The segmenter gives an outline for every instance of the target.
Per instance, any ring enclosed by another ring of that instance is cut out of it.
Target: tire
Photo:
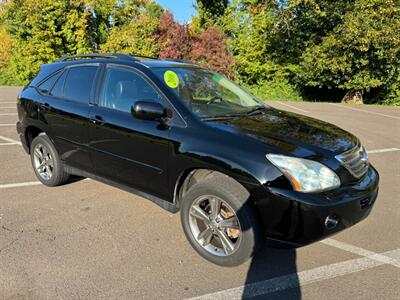
[[[70,175],[65,171],[61,160],[53,144],[47,135],[43,133],[33,139],[30,149],[31,162],[36,176],[44,185],[51,187],[58,186],[67,183]],[[39,168],[40,164],[43,166]]]
[[[248,200],[249,194],[246,189],[230,177],[218,173],[212,174],[204,180],[192,186],[188,192],[184,195],[181,206],[181,221],[184,233],[191,245],[202,257],[215,264],[226,267],[231,267],[239,265],[255,255],[263,243],[263,232],[260,225],[258,217],[254,210],[253,204]],[[218,203],[222,203],[220,209],[217,209],[219,216],[220,222],[212,222],[214,216],[212,207],[213,203]],[[225,247],[221,240],[226,240],[226,236],[234,246],[233,251],[231,247]],[[198,212],[199,206],[211,221],[203,221],[204,215],[200,212],[201,217],[198,219]],[[226,220],[230,219],[236,226],[226,230]],[[221,224],[225,224],[224,228],[217,229]],[[210,242],[210,229],[212,237]],[[208,224],[204,227],[201,223]],[[215,246],[219,244],[223,248]],[[239,227],[239,234],[236,232]],[[221,237],[225,232],[225,237]]]

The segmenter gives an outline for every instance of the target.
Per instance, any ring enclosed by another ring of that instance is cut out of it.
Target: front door
[[[103,85],[99,95],[98,104],[91,108],[89,118],[91,122],[89,133],[90,145],[93,164],[96,174],[120,183],[143,190],[161,197],[167,194],[167,172],[169,157],[169,127],[160,126],[160,122],[153,120],[143,120],[134,118],[131,113],[131,106],[138,100],[155,101],[165,105],[165,99],[159,94],[151,83],[140,74],[132,68],[114,65],[108,65],[104,73]]]

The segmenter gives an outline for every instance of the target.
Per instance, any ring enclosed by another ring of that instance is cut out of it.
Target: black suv
[[[26,152],[30,154],[34,170],[39,180],[48,187],[67,183],[71,174],[98,180],[143,196],[171,212],[180,211],[183,229],[193,248],[209,261],[224,266],[238,265],[255,254],[266,237],[298,246],[313,242],[351,226],[366,217],[370,212],[378,193],[378,173],[369,163],[365,150],[355,136],[335,126],[318,120],[272,108],[220,74],[184,61],[160,60],[121,54],[93,54],[65,57],[54,63],[43,65],[39,73],[19,94],[17,130]]]

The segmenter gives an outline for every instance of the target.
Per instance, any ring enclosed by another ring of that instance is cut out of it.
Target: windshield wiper
[[[266,107],[262,106],[258,107],[257,107],[247,112],[246,111],[246,115],[252,115],[260,113],[266,109]]]
[[[230,115],[225,115],[217,116],[205,117],[201,118],[201,120],[206,121],[221,120],[226,119],[230,119],[234,118],[243,117],[243,114],[232,114]]]
[[[234,114],[229,114],[225,115],[215,116],[206,117],[202,118],[202,120],[207,121],[214,120],[229,119],[241,117],[250,115],[254,115],[260,113],[262,113],[263,110],[267,109],[266,107],[262,106],[261,107],[257,107],[247,112]]]

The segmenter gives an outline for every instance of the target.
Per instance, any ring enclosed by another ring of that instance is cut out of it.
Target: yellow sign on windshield
[[[169,70],[164,73],[164,80],[167,85],[171,88],[177,88],[179,84],[179,79],[178,75],[174,72],[170,70]]]

